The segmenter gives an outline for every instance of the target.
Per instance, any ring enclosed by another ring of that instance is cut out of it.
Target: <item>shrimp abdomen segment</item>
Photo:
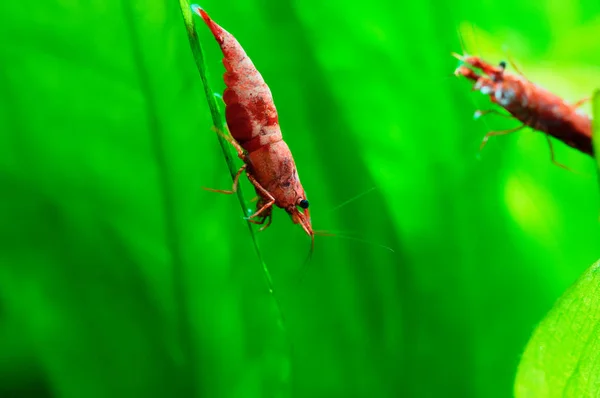
[[[563,141],[568,145],[587,154],[593,154],[592,142],[590,138],[592,136],[590,119],[585,115],[580,113],[572,106],[568,104],[558,96],[540,87],[530,83],[529,89],[523,99],[527,98],[526,103],[517,104],[515,107],[509,106],[506,107],[514,116],[536,130],[541,131]]]
[[[269,136],[274,135],[279,137],[272,137],[266,142],[274,142],[281,139],[281,133],[279,128],[277,111],[269,88],[249,57],[236,39],[212,20],[205,12],[201,11],[203,17],[220,46],[224,56],[223,61],[226,71],[224,75],[224,81],[227,87],[223,95],[223,99],[226,105],[226,119],[231,134],[240,144],[244,149],[248,150],[245,144],[257,136]]]
[[[229,85],[225,91],[223,96],[226,106],[226,118],[229,129],[234,139],[239,142],[242,147],[249,152],[255,150],[264,145],[282,140],[281,130],[278,121],[278,115],[272,101],[270,92],[266,84],[262,83],[262,87],[256,87],[250,90],[248,84],[240,85],[239,81],[233,85]]]

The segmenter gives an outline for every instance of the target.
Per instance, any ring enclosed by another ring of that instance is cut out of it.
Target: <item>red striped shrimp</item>
[[[230,194],[236,191],[240,176],[244,171],[255,188],[258,198],[256,211],[247,218],[255,224],[263,224],[262,231],[270,225],[273,205],[280,207],[288,213],[295,224],[299,224],[310,237],[314,246],[314,234],[308,209],[309,203],[299,177],[291,151],[283,139],[278,120],[278,116],[271,92],[261,75],[236,39],[211,19],[205,11],[197,5],[192,5],[192,10],[203,18],[219,45],[224,56],[223,61],[226,70],[224,77],[226,88],[223,95],[223,99],[226,105],[226,122],[231,135],[226,137],[235,148],[239,157],[245,163],[235,175],[232,191],[212,190]]]
[[[555,162],[550,136],[551,136],[584,153],[593,156],[594,152],[592,144],[592,127],[590,117],[578,112],[577,108],[590,98],[584,99],[573,104],[569,104],[558,96],[536,85],[525,78],[517,69],[518,75],[506,73],[506,62],[500,62],[498,66],[494,66],[475,56],[463,56],[452,54],[465,64],[458,67],[454,74],[458,76],[463,76],[475,82],[473,89],[490,96],[491,101],[501,106],[522,123],[520,126],[506,130],[487,133],[481,145],[481,149],[491,136],[502,135],[518,131],[527,126],[545,133],[550,146],[552,161],[560,166],[565,167]],[[494,110],[476,111],[476,117],[491,113],[495,113],[506,116]],[[471,67],[481,70],[484,74],[480,75],[469,67]]]

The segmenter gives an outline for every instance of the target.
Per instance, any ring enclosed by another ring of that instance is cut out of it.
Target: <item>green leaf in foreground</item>
[[[538,397],[600,397],[600,260],[587,270],[579,279],[558,301],[535,331],[527,346],[518,368],[515,386],[515,396],[519,398]]]
[[[597,163],[599,172],[600,170],[600,90],[595,90],[592,100],[592,107],[593,119],[592,123],[593,139],[593,145]]]

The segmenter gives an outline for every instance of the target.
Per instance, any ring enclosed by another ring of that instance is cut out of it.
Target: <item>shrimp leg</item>
[[[246,219],[250,219],[256,217],[265,211],[269,209],[274,205],[275,201],[274,197],[264,188],[260,184],[250,173],[246,173],[249,180],[262,195],[267,202],[257,211]]]
[[[262,215],[258,218],[260,218],[260,220],[255,220],[247,218],[245,219],[249,222],[258,225],[263,225],[268,216]]]
[[[553,162],[555,165],[564,169],[572,172],[572,170],[566,166],[556,161],[555,156],[555,154],[552,142],[550,135],[546,134],[545,134],[550,150],[552,164]]]
[[[519,75],[524,78],[526,78],[524,74],[521,69],[517,66],[512,57],[507,53],[506,52],[506,56],[508,60],[508,61],[511,66],[517,73]]]
[[[264,218],[267,220],[268,220],[266,224],[259,229],[259,232],[261,232],[271,225],[272,219],[272,214],[270,213]],[[263,221],[264,223],[264,220]]]
[[[239,158],[246,163],[246,156],[245,152],[238,142],[230,135],[225,134],[224,132],[219,129],[213,126],[213,130],[222,137],[233,146],[237,153]]]
[[[591,99],[591,97],[587,97],[575,102],[572,106],[575,108],[577,108],[590,101]]]
[[[214,127],[215,132],[223,137],[227,141],[236,149],[238,156],[244,163],[237,172],[234,178],[233,185],[231,190],[221,190],[203,187],[205,190],[218,193],[228,194],[232,194],[237,192],[237,188],[239,184],[239,178],[243,171],[247,169],[246,155],[241,147],[232,137],[227,135],[222,131],[218,128]]]
[[[475,119],[478,119],[483,116],[490,114],[495,114],[495,115],[507,118],[513,118],[513,116],[512,115],[503,113],[493,109],[491,110],[479,110],[475,111],[474,116]]]
[[[247,221],[257,225],[262,225],[264,225],[258,230],[261,232],[269,226],[270,226],[272,219],[272,208],[271,208],[266,211],[266,215],[264,212],[259,218],[259,220],[247,219]],[[257,208],[261,208],[262,207],[264,203],[264,199],[262,197],[258,196],[256,198],[251,201],[257,201],[255,200],[260,199],[261,200],[257,202]],[[267,221],[266,225],[262,224],[265,224]]]
[[[490,137],[495,136],[504,135],[519,131],[520,130],[527,126],[524,124],[517,127],[510,129],[499,131],[494,132],[490,132],[485,135],[480,147],[480,152],[486,144]]]
[[[232,190],[221,190],[203,187],[205,190],[218,193],[228,194],[232,194],[236,192],[237,192],[237,188],[239,184],[239,178],[243,171],[247,168],[247,164],[243,164],[237,172],[234,178],[233,184],[232,186]]]
[[[261,232],[271,225],[272,219],[272,213],[269,211],[267,215],[261,215],[260,220],[257,220],[247,219],[247,221],[257,225],[264,225],[257,231]],[[265,225],[265,221],[267,222]]]

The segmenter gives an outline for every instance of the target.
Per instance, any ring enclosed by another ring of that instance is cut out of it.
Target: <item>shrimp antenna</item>
[[[340,233],[336,231],[318,230],[314,231],[315,235],[321,236],[336,237],[354,241],[363,243],[384,249],[392,253],[395,253],[395,250],[388,246],[383,245],[361,238],[344,233]]]
[[[304,262],[300,270],[299,283],[302,283],[306,275],[308,268],[308,263],[311,261],[314,250],[314,236],[319,236],[336,237],[359,242],[367,244],[381,248],[386,250],[392,253],[395,253],[395,250],[388,246],[383,245],[372,242],[364,239],[349,235],[325,230],[319,230],[315,231],[313,236],[311,236],[311,246],[308,257]]]
[[[312,235],[311,236],[311,244],[306,262],[310,262],[312,259],[313,254],[314,252],[314,248],[315,238],[314,234]]]
[[[330,213],[340,209],[341,208],[356,200],[357,200],[366,195],[377,189],[375,186],[374,186],[346,200],[345,201],[329,210],[328,213]]]
[[[455,52],[453,52],[452,51],[451,56],[459,60],[459,65],[463,65],[464,64],[464,60],[465,56],[463,55],[461,55]]]
[[[465,65],[465,59],[468,55],[466,50],[466,46],[464,36],[461,30],[461,26],[459,24],[455,29],[458,37],[459,43],[463,54],[459,54],[455,52],[451,52],[451,56],[457,59],[459,62],[457,67],[452,75],[453,78],[460,75],[458,72],[461,66]]]
[[[477,53],[477,54],[481,56],[481,48],[479,44],[477,39],[477,35],[475,31],[475,25],[472,21],[470,24],[471,31],[473,38],[473,44]]]
[[[310,249],[308,255],[306,259],[303,263],[300,270],[299,283],[302,283],[303,280],[306,275],[308,267],[308,265],[312,259],[312,256],[314,252],[314,240],[315,234],[311,235],[311,244]]]
[[[525,76],[522,71],[516,64],[509,50],[509,46],[505,44],[502,47],[503,52],[508,61],[510,65],[518,74],[524,78],[525,78]]]
[[[463,55],[459,55],[455,53],[452,53],[453,56],[458,59],[462,61],[467,54],[467,48],[464,36],[461,25],[459,24],[460,25],[456,26],[456,30],[462,54]]]

